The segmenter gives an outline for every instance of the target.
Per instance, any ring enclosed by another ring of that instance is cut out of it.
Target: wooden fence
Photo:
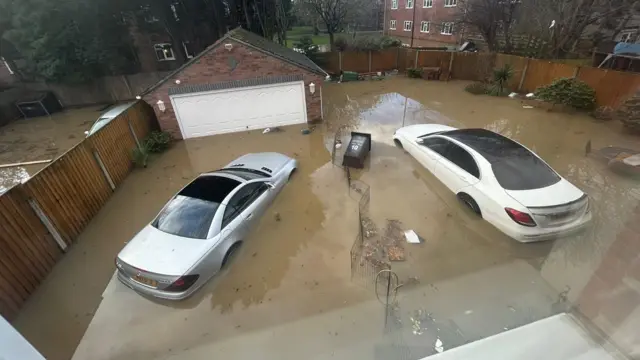
[[[325,60],[323,64],[328,72],[337,73],[341,70],[345,71],[368,72],[397,70],[403,73],[407,68],[420,67],[440,67],[445,75],[452,79],[478,81],[484,80],[491,73],[491,69],[509,64],[514,68],[514,75],[508,84],[511,89],[522,92],[532,92],[541,86],[549,84],[556,79],[564,77],[575,77],[585,82],[595,89],[597,105],[616,108],[640,89],[640,74],[558,63],[546,60],[539,60],[504,54],[449,52],[400,48],[380,51],[330,53],[324,55]]]
[[[107,201],[115,189],[125,178],[132,169],[131,152],[136,146],[138,140],[146,136],[157,123],[153,111],[146,103],[139,101],[99,131],[76,145],[22,184],[16,186],[0,196],[0,314],[8,319],[13,318],[28,297],[51,270],[68,246],[74,243],[81,232]]]

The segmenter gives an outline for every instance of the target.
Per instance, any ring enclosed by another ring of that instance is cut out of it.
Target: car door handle
[[[253,213],[251,213],[245,217],[245,220],[249,220],[253,217]]]

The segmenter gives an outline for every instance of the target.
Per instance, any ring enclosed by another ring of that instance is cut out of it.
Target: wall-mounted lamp
[[[226,43],[225,45],[224,43],[224,47],[227,51],[231,51],[233,47],[232,43]]]
[[[316,87],[314,83],[310,83],[309,86],[309,90],[311,94],[314,94],[315,92],[315,87]]]
[[[162,100],[158,100],[156,104],[157,104],[158,108],[161,112],[165,112],[166,108],[164,102]]]
[[[176,84],[180,84],[182,82],[179,80],[180,79],[176,80],[175,81]]]
[[[137,95],[135,98],[138,100],[142,99],[141,98],[141,96]]]

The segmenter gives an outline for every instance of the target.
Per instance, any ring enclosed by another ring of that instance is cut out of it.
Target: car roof
[[[439,134],[446,137],[456,140],[466,145],[488,160],[491,164],[506,158],[520,158],[524,155],[531,155],[531,151],[518,143],[506,137],[486,129],[458,129]]]
[[[111,108],[100,116],[100,118],[114,118],[120,114],[134,104],[136,102],[131,102],[129,103],[117,105]]]

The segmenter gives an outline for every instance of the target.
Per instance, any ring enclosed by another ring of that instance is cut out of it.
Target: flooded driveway
[[[62,154],[84,138],[84,131],[89,129],[92,123],[100,116],[103,106],[93,106],[84,108],[70,109],[48,116],[26,119],[20,119],[0,128],[0,165],[41,160],[51,160]],[[45,166],[47,164],[40,164],[5,168],[0,168],[0,194],[12,186],[27,178]]]
[[[229,134],[180,142],[145,168],[129,176],[24,308],[14,325],[49,359],[79,359],[207,359],[217,356],[234,359],[253,357],[274,359],[319,358],[415,359],[511,329],[568,309],[576,300],[636,202],[636,183],[608,172],[604,166],[584,158],[584,144],[591,139],[594,147],[612,144],[631,147],[636,139],[622,134],[616,124],[595,123],[585,116],[549,113],[535,109],[523,109],[517,100],[473,96],[463,91],[465,83],[443,83],[400,78],[374,82],[331,84],[323,88],[326,126],[317,127],[309,136],[300,134],[301,126],[285,127],[283,132]],[[297,158],[301,167],[247,239],[230,266],[189,299],[182,302],[167,302],[143,298],[113,279],[113,259],[122,246],[156,214],[169,197],[200,172],[216,169],[246,152],[275,151]],[[399,126],[432,121],[462,127],[484,127],[514,138],[536,151],[567,179],[589,194],[594,200],[594,226],[584,234],[552,242],[519,245],[458,205],[456,197],[392,142],[390,137]],[[371,286],[363,286],[362,278],[372,274],[352,273],[350,252],[358,231],[358,199],[349,188],[343,169],[331,163],[331,150],[336,129],[343,127],[373,134],[373,145],[366,169],[352,172],[353,179],[368,185],[371,194],[367,214],[380,229],[391,219],[414,231],[426,241],[420,244],[404,244],[405,261],[390,263],[401,285],[391,308],[386,308]]]

